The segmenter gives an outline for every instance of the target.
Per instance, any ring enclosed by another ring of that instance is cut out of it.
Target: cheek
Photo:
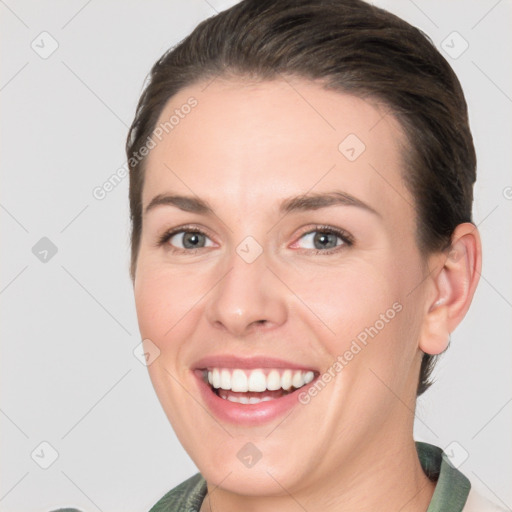
[[[399,300],[400,294],[398,280],[387,272],[375,266],[361,262],[357,265],[349,264],[335,268],[323,268],[312,273],[303,272],[300,279],[294,283],[293,288],[302,300],[309,314],[323,322],[326,335],[323,339],[332,339],[335,344],[356,336],[366,328],[378,323],[381,328],[381,315],[386,315],[389,309],[389,316],[394,317],[396,312],[393,308],[393,304]],[[308,275],[307,280],[302,277]]]
[[[168,308],[163,308],[163,304],[169,303],[173,298],[172,288],[163,286],[163,283],[149,274],[142,272],[137,275],[137,283],[135,287],[135,302],[140,331],[143,338],[148,338],[157,343],[165,332],[166,326],[170,320]]]
[[[167,342],[172,339],[177,326],[182,327],[193,313],[193,308],[200,295],[200,287],[198,281],[193,272],[164,270],[147,265],[138,267],[137,276],[134,288],[135,301],[140,332],[143,338],[150,338],[162,351],[173,344]]]
[[[176,427],[181,425],[174,412],[186,409],[187,397],[183,396],[181,384],[184,376],[180,360],[190,332],[190,326],[194,324],[194,303],[198,301],[194,288],[194,278],[192,273],[170,271],[149,263],[141,258],[137,271],[134,292],[139,329],[142,339],[150,339],[160,350],[159,356],[148,367],[149,375],[157,395],[171,423]]]
[[[388,382],[394,381],[396,375],[406,375],[416,352],[414,339],[416,328],[415,309],[407,295],[412,287],[408,284],[413,278],[400,271],[400,265],[390,259],[381,258],[378,264],[361,261],[352,261],[345,266],[317,271],[305,280],[295,282],[293,288],[307,307],[302,308],[303,315],[322,343],[331,360],[331,364],[338,363],[333,372],[342,371],[350,383],[362,378],[373,382],[377,378],[368,370],[372,368]]]

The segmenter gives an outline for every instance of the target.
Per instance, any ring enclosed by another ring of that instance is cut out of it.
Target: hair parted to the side
[[[417,218],[417,242],[424,255],[450,247],[452,233],[458,224],[472,221],[473,184],[476,178],[476,157],[468,121],[466,102],[459,81],[449,65],[425,34],[393,14],[359,0],[244,0],[234,6],[200,23],[190,35],[168,51],[155,63],[138,104],[134,120],[128,134],[126,148],[130,171],[131,250],[131,277],[135,276],[142,226],[142,191],[144,183],[145,160],[130,159],[144,144],[155,128],[158,119],[168,100],[186,86],[220,76],[245,77],[256,80],[269,80],[292,76],[321,81],[326,88],[380,101],[400,123],[409,145],[404,155],[403,179],[414,198]],[[430,376],[437,356],[423,354],[417,393],[421,394],[431,385]]]

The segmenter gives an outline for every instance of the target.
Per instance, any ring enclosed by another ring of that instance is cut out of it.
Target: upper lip
[[[203,370],[210,368],[233,368],[246,369],[269,368],[275,368],[317,371],[316,369],[308,365],[293,362],[269,356],[256,356],[244,358],[226,354],[221,354],[217,355],[204,357],[197,361],[192,365],[192,369]]]

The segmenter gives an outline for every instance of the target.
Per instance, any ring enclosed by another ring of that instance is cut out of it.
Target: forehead
[[[213,82],[197,84],[183,89],[168,102],[161,114],[156,127],[161,135],[153,138],[156,143],[147,158],[143,203],[147,204],[155,194],[171,191],[200,195],[213,204],[228,204],[241,207],[256,203],[261,207],[283,197],[315,191],[341,189],[371,204],[398,210],[411,208],[411,199],[401,177],[405,138],[397,122],[382,105],[333,90],[326,90],[319,84],[301,79],[283,79],[259,82],[216,78]]]

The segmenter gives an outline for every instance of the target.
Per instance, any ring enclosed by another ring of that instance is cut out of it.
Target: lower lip
[[[278,417],[283,415],[294,407],[300,405],[298,398],[298,394],[305,391],[308,387],[314,383],[316,379],[307,385],[280,398],[275,399],[254,404],[243,404],[229,401],[218,396],[204,380],[202,370],[193,371],[198,381],[200,393],[207,406],[217,418],[223,421],[239,425],[253,426],[267,423]]]

